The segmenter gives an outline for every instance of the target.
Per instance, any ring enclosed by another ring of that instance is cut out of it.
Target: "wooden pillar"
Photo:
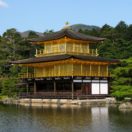
[[[27,73],[26,75],[28,79],[29,75],[29,72],[28,65],[26,70],[28,71],[26,71]]]
[[[109,76],[108,65],[105,67],[107,67],[107,71],[106,76],[108,77]]]
[[[64,45],[65,43],[65,54],[67,51],[67,46],[66,39]]]
[[[73,79],[71,83],[72,93],[72,101],[74,98],[74,84]]]
[[[35,95],[37,90],[36,84],[36,81],[34,79],[34,90],[33,91]]]
[[[98,76],[100,77],[101,76],[100,73],[100,65],[98,65]]]
[[[81,76],[83,76],[83,64],[81,64]]]
[[[92,65],[90,63],[90,76],[92,76]]]
[[[88,45],[88,54],[90,54],[89,43]]]
[[[54,79],[54,93],[56,93],[56,83]]]
[[[29,85],[27,81],[26,88],[26,94],[30,93],[29,92]]]
[[[75,52],[75,43],[73,43],[73,52]]]

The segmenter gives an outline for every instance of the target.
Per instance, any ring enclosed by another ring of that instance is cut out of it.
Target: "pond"
[[[131,132],[132,130],[132,112],[121,112],[115,107],[73,107],[65,108],[55,107],[35,108],[18,106],[0,105],[0,132]]]

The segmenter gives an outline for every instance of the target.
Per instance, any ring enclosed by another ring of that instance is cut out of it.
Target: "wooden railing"
[[[17,76],[20,78],[34,78],[34,76],[35,78],[34,73],[28,73],[30,72],[26,73],[22,73]]]
[[[83,52],[79,51],[81,52],[72,51],[68,52],[70,51],[63,52],[59,50],[47,52],[46,50],[36,50],[36,55],[34,56],[39,57],[41,57],[47,55],[52,55],[63,54],[67,53],[72,54],[80,54],[85,55],[98,56],[98,52],[97,49],[89,49],[85,52]]]
[[[79,99],[94,99],[107,97],[109,95],[90,95],[82,94],[75,92],[74,93],[72,96],[72,92],[38,92],[36,93],[22,93],[18,96],[21,98],[34,98],[49,99],[72,99],[70,98]]]
[[[20,74],[18,75],[18,78],[21,78],[24,79],[24,78],[40,78],[40,77],[46,77],[42,73],[41,76],[38,76],[35,74],[34,73],[23,73],[23,74]],[[104,75],[104,76],[98,75],[98,74],[96,76],[95,75],[88,75],[92,77],[110,77],[110,73],[108,75]],[[47,76],[47,77],[56,77],[56,76]],[[63,77],[63,76],[58,76],[58,77]],[[64,77],[65,77],[65,76]],[[83,76],[84,77],[84,76]]]

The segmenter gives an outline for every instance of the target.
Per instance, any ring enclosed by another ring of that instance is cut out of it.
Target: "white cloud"
[[[8,5],[5,1],[1,0],[0,1],[0,8],[8,7]]]

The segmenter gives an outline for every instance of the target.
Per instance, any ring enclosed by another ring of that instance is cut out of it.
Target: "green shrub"
[[[132,98],[132,58],[128,58],[130,59],[126,59],[121,62],[121,65],[114,69],[113,68],[112,75],[112,80],[113,78],[112,85],[112,89],[111,93],[113,97],[114,95],[118,100],[122,100],[127,97]]]
[[[8,79],[3,79],[1,83],[2,85],[1,91],[1,95],[5,95],[11,97],[15,96],[17,92],[16,86],[17,82],[17,79],[15,78],[6,78]]]

